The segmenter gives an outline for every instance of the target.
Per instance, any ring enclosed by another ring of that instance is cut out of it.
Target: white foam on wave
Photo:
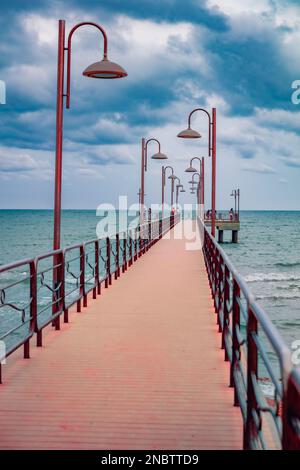
[[[245,281],[249,283],[254,282],[262,282],[267,281],[271,282],[286,281],[300,281],[300,274],[294,274],[296,273],[291,274],[277,273],[273,272],[267,273],[263,273],[259,272],[261,273],[256,273],[250,274],[245,276]]]
[[[275,300],[285,300],[283,299],[290,300],[295,300],[300,299],[300,293],[298,294],[293,293],[295,292],[286,292],[288,293],[281,294],[257,295],[255,296],[256,300],[263,300],[265,299],[277,301]]]

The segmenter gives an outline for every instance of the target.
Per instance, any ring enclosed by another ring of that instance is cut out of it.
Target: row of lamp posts
[[[101,25],[91,22],[83,22],[76,24],[71,30],[65,43],[65,20],[59,20],[58,33],[58,56],[57,81],[56,139],[55,181],[54,202],[54,231],[53,246],[54,250],[60,249],[61,224],[61,199],[62,177],[63,135],[63,117],[64,107],[70,108],[72,38],[76,30],[83,26],[92,26],[99,30],[103,38],[103,51],[101,60],[90,65],[83,72],[83,76],[100,79],[113,79],[126,77],[127,73],[121,66],[108,60],[108,42],[106,33]],[[178,134],[179,138],[194,139],[201,137],[200,133],[191,128],[191,117],[196,112],[204,112],[208,118],[208,156],[212,156],[212,195],[211,199],[212,217],[212,235],[215,236],[215,201],[216,179],[216,109],[212,108],[212,114],[201,108],[196,108],[188,116],[188,128]],[[164,160],[168,158],[161,150],[161,143],[156,139],[152,138],[147,140],[143,138],[142,143],[141,168],[141,186],[139,192],[140,211],[142,219],[144,215],[145,181],[145,174],[147,170],[148,146],[152,141],[158,145],[158,152],[151,156],[154,160]],[[195,181],[194,176],[199,176],[197,191],[197,204],[204,204],[204,158],[194,157],[186,171],[194,173],[191,181],[193,190]],[[175,181],[179,181],[176,187],[176,208],[178,204],[179,192],[185,192],[180,180],[175,174],[172,166],[162,167],[162,213],[164,209],[164,193],[166,181],[166,173],[169,168],[172,172],[168,177],[171,181],[171,206],[173,208]],[[199,173],[192,165],[194,160],[198,160],[200,164]],[[65,64],[66,66],[66,91],[65,88]]]

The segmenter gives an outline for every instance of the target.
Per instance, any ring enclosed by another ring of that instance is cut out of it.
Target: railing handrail
[[[202,246],[215,308],[219,330],[222,334],[222,347],[225,351],[225,360],[230,361],[230,386],[234,388],[234,405],[240,406],[244,423],[244,449],[270,448],[270,437],[266,440],[262,426],[263,420],[262,414],[269,413],[272,418],[273,428],[280,441],[283,449],[295,449],[300,450],[300,371],[293,368],[290,350],[264,309],[257,303],[253,294],[227,255],[205,226],[205,222],[198,217],[198,224],[202,240]],[[267,402],[259,386],[258,365],[259,356],[274,386],[274,408]],[[279,363],[282,386],[277,378],[259,333],[259,326],[275,352]],[[246,337],[242,336],[241,319],[245,320]],[[241,358],[241,347],[246,348],[246,359]],[[247,306],[246,310],[243,301]]]
[[[292,368],[292,367],[290,350],[271,320],[269,316],[261,306],[257,302],[253,293],[242,276],[237,270],[225,252],[216,240],[207,229],[200,218],[197,219],[203,227],[211,241],[222,256],[223,261],[234,276],[234,277],[242,291],[249,305],[255,314],[258,321],[263,327],[264,331],[277,354],[279,355],[282,362],[281,366],[288,369],[289,374]]]

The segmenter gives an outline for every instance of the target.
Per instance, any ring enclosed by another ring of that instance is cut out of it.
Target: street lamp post
[[[195,167],[193,165],[193,161],[198,159],[199,163],[199,183],[197,189],[197,199],[198,209],[200,212],[200,216],[203,217],[202,211],[203,213],[204,211],[204,194],[203,190],[204,184],[204,157],[201,158],[197,157],[193,157],[190,161],[189,167],[186,168],[185,172],[191,173],[195,174],[197,171]]]
[[[183,188],[183,185],[181,183],[180,178],[176,177],[178,176],[173,175],[172,177],[173,189],[174,187],[176,179],[178,182],[177,186],[176,184],[176,188],[175,205],[175,206],[177,210],[178,198],[178,186],[182,188]],[[171,178],[170,176],[169,178]]]
[[[176,211],[178,208],[179,193],[179,189],[181,190],[180,192],[185,192],[184,188],[183,190],[183,186],[182,184],[178,184],[177,186],[176,184]]]
[[[192,185],[196,184],[196,182],[194,179],[196,175],[197,177],[198,175],[199,179],[197,186],[197,205],[201,205],[202,203],[202,193],[201,189],[202,187],[201,185],[202,181],[202,177],[201,173],[196,171],[197,172],[194,172],[192,176],[192,179],[189,183]],[[194,190],[194,185],[192,189]]]
[[[142,225],[144,218],[144,207],[145,185],[145,172],[147,171],[148,149],[148,144],[151,142],[156,142],[158,145],[158,152],[151,156],[152,159],[160,160],[164,160],[168,158],[166,155],[161,152],[161,145],[158,139],[152,138],[145,140],[145,138],[142,138],[141,145],[142,149],[141,156],[141,178],[140,211],[140,220]]]
[[[240,189],[235,189],[237,190],[232,190],[231,196],[233,196],[235,200],[235,219],[239,220],[239,215],[240,197]]]
[[[173,173],[174,174],[172,174],[167,178],[171,179],[171,208],[173,207],[174,201],[174,194],[175,184],[175,180],[176,180],[180,181],[178,177]]]
[[[216,206],[216,108],[213,108],[211,115],[206,109],[200,108],[196,108],[189,114],[188,121],[188,128],[182,131],[178,135],[178,137],[183,138],[195,139],[196,138],[201,138],[200,133],[196,131],[191,128],[191,118],[193,114],[197,111],[202,112],[206,114],[208,118],[208,155],[212,157],[212,183],[211,198],[212,220],[212,224],[211,233],[215,238]],[[203,193],[203,186],[202,191]]]
[[[169,169],[171,170],[171,174],[169,177],[170,180],[171,178],[171,208],[173,205],[173,185],[174,185],[172,176],[174,176],[174,171],[173,167],[168,165],[167,167],[162,166],[162,218],[164,215],[164,190],[166,182],[166,170]]]
[[[62,178],[62,162],[63,140],[63,121],[64,99],[66,96],[66,109],[70,107],[71,64],[71,56],[72,38],[75,31],[82,26],[92,26],[96,28],[101,32],[104,41],[103,52],[103,57],[101,61],[94,63],[85,69],[83,73],[84,76],[95,78],[110,79],[126,77],[127,73],[122,67],[115,63],[108,60],[107,55],[108,42],[106,33],[102,26],[98,24],[90,22],[83,22],[79,23],[72,28],[68,36],[67,47],[65,45],[65,20],[59,20],[58,33],[58,56],[57,79],[57,100],[56,123],[56,149],[55,172],[54,212],[54,233],[53,246],[54,250],[60,249],[61,217],[61,200]],[[65,52],[67,52],[67,67],[66,94],[64,90],[65,58]]]

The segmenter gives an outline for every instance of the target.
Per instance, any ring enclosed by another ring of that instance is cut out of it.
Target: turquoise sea
[[[290,346],[293,340],[300,339],[300,236],[299,232],[300,212],[280,211],[241,211],[241,227],[238,244],[224,243],[223,247],[235,265],[245,278],[259,302],[265,309]],[[53,213],[49,210],[0,210],[0,265],[6,264],[19,259],[31,257],[52,250],[52,240]],[[96,227],[101,219],[94,210],[65,210],[62,214],[62,246],[65,246],[96,238]],[[118,221],[111,217],[111,232],[118,231]],[[127,225],[126,212],[120,215],[121,226]],[[134,224],[134,215],[128,220]]]
[[[300,211],[241,211],[241,227],[238,244],[224,243],[223,247],[238,270],[243,276],[259,303],[269,315],[289,346],[296,340],[300,340]]]

